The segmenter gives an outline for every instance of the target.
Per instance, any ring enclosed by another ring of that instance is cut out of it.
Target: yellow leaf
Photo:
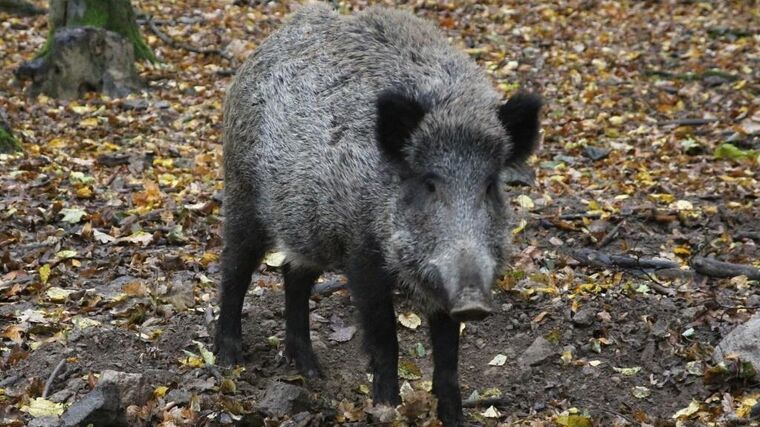
[[[101,325],[101,322],[97,321],[97,320],[81,316],[76,316],[71,319],[73,325],[77,326],[81,329],[84,329]]]
[[[85,187],[81,187],[76,190],[76,196],[81,199],[87,199],[92,198],[93,194],[93,192],[91,188],[87,186],[83,186]]]
[[[522,219],[517,227],[512,230],[512,235],[516,235],[520,233],[524,230],[527,225],[527,221],[524,219]]]
[[[215,365],[215,357],[213,353],[206,348],[204,344],[198,341],[193,341],[197,346],[201,355],[201,356],[206,364],[211,366]]]
[[[691,251],[689,247],[687,246],[682,245],[675,247],[673,251],[675,255],[684,256],[689,256],[691,255]]]
[[[68,298],[70,294],[74,292],[73,290],[69,290],[58,287],[51,287],[46,291],[46,295],[49,297],[52,302],[61,303],[65,302]]]
[[[499,418],[501,415],[499,411],[493,406],[490,406],[487,410],[480,414],[484,417],[487,418]]]
[[[80,125],[84,127],[91,128],[97,127],[99,124],[98,119],[95,117],[92,117],[85,119],[80,122]]]
[[[9,339],[15,343],[22,343],[23,339],[22,338],[22,333],[25,331],[20,326],[16,325],[10,325],[6,327],[1,336],[5,338]]]
[[[180,358],[179,361],[182,365],[193,368],[199,368],[204,366],[204,362],[202,358],[197,356],[185,356],[187,357]]]
[[[39,268],[40,279],[42,284],[46,284],[49,278],[51,270],[51,268],[49,264],[45,264]]]
[[[505,364],[507,360],[507,356],[502,354],[497,354],[488,364],[492,366],[502,366]]]
[[[563,415],[561,416],[557,416],[554,420],[556,424],[565,427],[593,427],[593,423],[592,423],[590,418],[585,416],[579,415]]]
[[[270,252],[264,257],[264,262],[267,266],[275,268],[281,267],[285,261],[285,254],[282,252]]]
[[[30,401],[28,406],[22,406],[21,411],[25,412],[36,418],[41,417],[53,417],[61,415],[64,411],[64,405],[61,403],[57,403],[41,398],[35,398]]]
[[[688,407],[682,409],[675,413],[672,418],[676,419],[683,418],[687,418],[699,411],[700,407],[700,402],[696,401],[697,400],[692,400]]]
[[[535,205],[533,201],[529,196],[525,195],[520,195],[514,200],[523,208],[528,209],[532,209],[536,206]]]
[[[77,252],[76,250],[63,250],[56,253],[55,256],[59,259],[63,260],[71,258],[76,257],[78,253]]]
[[[153,393],[156,398],[163,398],[166,394],[168,390],[168,386],[159,386],[155,388]]]
[[[418,315],[412,312],[403,313],[399,314],[398,319],[401,324],[406,327],[413,330],[417,329],[421,325],[421,320]]]

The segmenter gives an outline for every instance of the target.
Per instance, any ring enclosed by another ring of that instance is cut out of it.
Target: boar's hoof
[[[230,367],[242,364],[242,344],[239,339],[225,338],[221,338],[216,341],[215,349],[217,364],[224,367]]]
[[[316,378],[321,376],[321,369],[317,358],[313,351],[314,350],[286,350],[286,357],[289,362],[293,362],[299,373],[303,376],[310,379]]]

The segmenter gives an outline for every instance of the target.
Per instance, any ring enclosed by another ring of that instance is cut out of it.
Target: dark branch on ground
[[[173,47],[191,52],[202,54],[218,55],[227,60],[232,60],[231,56],[220,49],[214,48],[200,48],[188,45],[188,44],[181,42],[175,40],[160,30],[155,22],[151,19],[147,19],[146,22],[153,33],[163,41]]]
[[[682,269],[679,263],[673,261],[656,259],[638,258],[622,255],[612,255],[592,249],[584,248],[571,251],[570,256],[584,265],[606,268],[619,268],[642,272],[649,276],[649,272],[662,273],[684,277],[689,277],[698,274],[704,276],[718,278],[727,278],[739,276],[745,276],[752,280],[760,280],[760,269],[749,265],[736,264],[719,261],[713,258],[695,257],[690,261],[690,269]]]

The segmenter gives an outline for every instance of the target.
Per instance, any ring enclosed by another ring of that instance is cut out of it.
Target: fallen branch
[[[52,372],[50,376],[46,382],[43,390],[42,397],[43,399],[47,398],[50,391],[52,385],[55,379],[65,364],[67,359],[65,356],[57,365]]]
[[[630,269],[647,270],[654,270],[680,268],[680,265],[676,262],[667,260],[647,259],[643,259],[620,255],[611,255],[598,251],[586,248],[577,250],[571,252],[571,256],[583,264],[601,267],[618,267]]]
[[[719,121],[716,119],[711,119],[689,118],[680,119],[670,120],[658,122],[658,125],[663,126],[675,125],[680,126],[701,126]]]
[[[760,269],[747,265],[736,264],[719,261],[713,258],[695,257],[690,262],[691,268],[701,275],[712,277],[727,278],[739,276],[746,276],[752,280],[760,280]]]
[[[611,255],[592,249],[585,248],[572,251],[568,254],[582,264],[605,268],[622,268],[641,272],[651,278],[650,272],[678,277],[689,277],[699,274],[703,276],[718,278],[727,278],[745,275],[752,280],[760,280],[760,269],[748,265],[736,264],[719,261],[713,258],[695,257],[690,262],[691,269],[682,269],[679,263],[667,260],[638,258],[622,255]],[[669,289],[663,286],[659,291],[667,290],[668,295],[673,292]]]
[[[232,60],[232,57],[228,54],[217,48],[197,48],[175,40],[160,30],[155,22],[151,19],[147,19],[147,23],[152,32],[164,42],[175,48],[181,49],[196,53],[218,55],[225,59]]]

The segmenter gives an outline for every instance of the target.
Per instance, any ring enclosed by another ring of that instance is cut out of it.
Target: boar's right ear
[[[376,105],[377,109],[377,115],[376,134],[380,149],[390,160],[402,163],[405,162],[403,150],[411,135],[421,122],[426,112],[421,104],[407,96],[392,90],[388,90],[381,93],[378,97]]]
[[[540,123],[539,122],[539,114],[543,103],[541,98],[537,95],[521,92],[513,96],[504,104],[499,109],[498,115],[500,120],[510,136],[512,145],[508,162],[517,163],[524,161],[531,155],[536,148],[538,140]]]

